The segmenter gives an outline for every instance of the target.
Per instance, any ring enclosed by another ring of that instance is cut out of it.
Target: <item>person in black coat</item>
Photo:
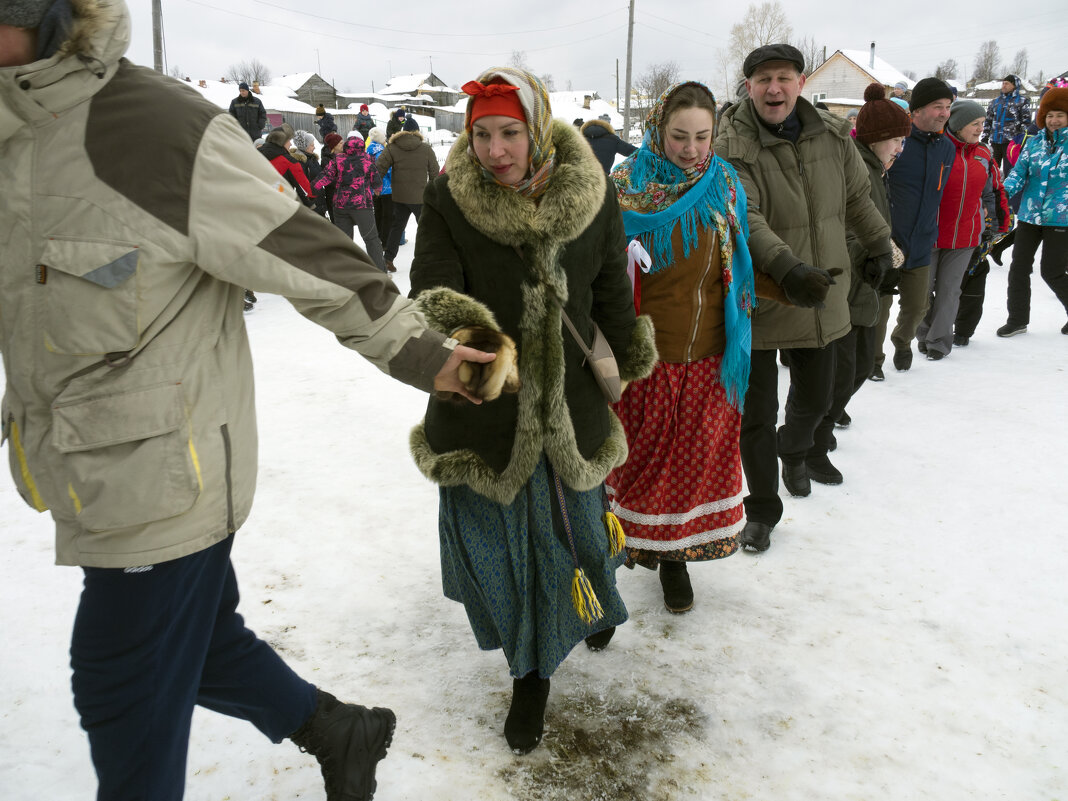
[[[393,111],[387,124],[386,133],[386,138],[387,142],[395,133],[402,131],[405,121],[405,111],[402,107]]]
[[[626,157],[633,153],[637,149],[634,145],[624,142],[614,131],[609,122],[599,119],[593,119],[584,123],[581,127],[581,132],[589,143],[595,155],[606,174],[610,173],[614,163],[616,154]]]
[[[253,141],[261,136],[267,121],[266,111],[260,99],[250,92],[248,84],[242,81],[239,85],[239,96],[233,99],[229,107],[229,113],[236,118],[241,126],[250,136]]]
[[[332,115],[326,111],[323,105],[319,104],[316,109],[315,114],[315,120],[319,128],[320,134],[320,138],[324,140],[327,134],[337,132],[337,126]]]

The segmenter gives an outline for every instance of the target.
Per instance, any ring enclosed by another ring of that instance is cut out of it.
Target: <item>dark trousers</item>
[[[875,339],[875,326],[853,326],[845,336],[835,341],[831,346],[835,351],[834,378],[831,407],[814,432],[814,444],[809,454],[826,454],[830,449],[833,439],[833,427],[844,412],[849,401],[859,388],[865,385],[874,365]]]
[[[203,551],[131,573],[120,569],[84,568],[84,585],[72,635],[71,659],[75,705],[87,734],[99,784],[97,801],[179,801],[183,795],[190,725],[194,704],[250,722],[274,742],[281,742],[313,714],[316,702],[316,688],[296,675],[272,648],[247,629],[236,610],[239,594],[230,557],[233,536]]]
[[[831,403],[834,377],[835,348],[830,346],[823,348],[799,348],[785,350],[790,376],[790,386],[785,409],[785,422],[776,433],[778,406],[778,383],[776,350],[756,350],[752,352],[750,377],[742,420],[740,449],[743,468],[749,492],[744,501],[746,519],[775,526],[782,516],[783,506],[778,494],[779,477],[777,456],[788,462],[801,462],[813,446],[815,429],[826,416]]]
[[[401,240],[410,215],[414,215],[417,224],[421,213],[421,204],[410,204],[393,201],[393,220],[385,250],[385,258],[390,261],[394,259],[399,249]]]
[[[1043,250],[1040,266],[1041,275],[1068,313],[1068,227],[1039,226],[1020,221],[1017,226],[1011,264],[1009,269],[1007,298],[1008,322],[1013,325],[1025,325],[1029,323],[1031,290],[1030,281],[1035,255],[1040,243]]]
[[[1008,163],[1006,155],[1008,146],[1011,140],[1001,143],[990,142],[991,149],[994,161],[999,167],[1003,175],[1006,177],[1013,167]]]
[[[990,271],[989,262],[984,258],[972,270],[966,271],[962,279],[960,300],[954,326],[954,335],[968,337],[973,336],[982,315],[987,277]]]
[[[392,194],[374,195],[374,210],[376,226],[378,231],[383,238],[387,238],[391,229],[393,216],[393,207]]]

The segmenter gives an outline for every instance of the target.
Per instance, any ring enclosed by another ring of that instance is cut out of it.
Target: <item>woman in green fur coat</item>
[[[504,343],[494,364],[471,383],[505,388],[501,397],[478,406],[432,396],[424,421],[412,432],[412,450],[421,472],[440,485],[439,529],[444,595],[463,603],[480,648],[504,650],[513,680],[513,697],[504,728],[508,744],[517,754],[531,751],[540,741],[550,676],[580,640],[599,651],[628,615],[615,587],[614,572],[623,559],[617,521],[608,513],[603,478],[626,458],[626,440],[576,342],[562,324],[561,306],[588,344],[596,322],[613,348],[624,382],[649,374],[656,358],[650,321],[635,318],[621,217],[615,195],[587,144],[570,125],[552,120],[546,89],[536,77],[515,68],[494,68],[462,88],[469,96],[464,133],[446,158],[446,173],[427,186],[411,275],[412,290],[431,326],[464,342],[492,346]],[[511,342],[518,355],[514,374],[506,377]]]

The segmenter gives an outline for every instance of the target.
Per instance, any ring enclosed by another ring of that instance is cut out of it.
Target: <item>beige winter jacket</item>
[[[455,342],[427,329],[422,315],[345,235],[302,206],[232,117],[183,84],[121,59],[129,37],[129,15],[122,0],[75,0],[76,30],[59,54],[26,66],[0,69],[0,339],[7,376],[1,419],[14,479],[22,496],[38,511],[50,510],[55,521],[58,563],[124,568],[175,559],[209,547],[239,528],[249,513],[256,481],[257,449],[252,366],[242,311],[243,288],[282,294],[304,315],[334,332],[339,340],[397,379],[428,391]]]

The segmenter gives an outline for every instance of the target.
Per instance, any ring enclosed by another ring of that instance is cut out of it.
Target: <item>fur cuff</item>
[[[641,379],[650,375],[658,359],[652,320],[648,315],[640,315],[637,319],[631,337],[625,360],[619,362],[619,374],[622,380],[628,382]]]
[[[442,287],[422,291],[416,299],[416,305],[426,318],[428,325],[433,329],[451,336],[456,331],[461,328],[475,326],[486,328],[496,331],[501,330],[489,308],[480,301],[451,289]]]

